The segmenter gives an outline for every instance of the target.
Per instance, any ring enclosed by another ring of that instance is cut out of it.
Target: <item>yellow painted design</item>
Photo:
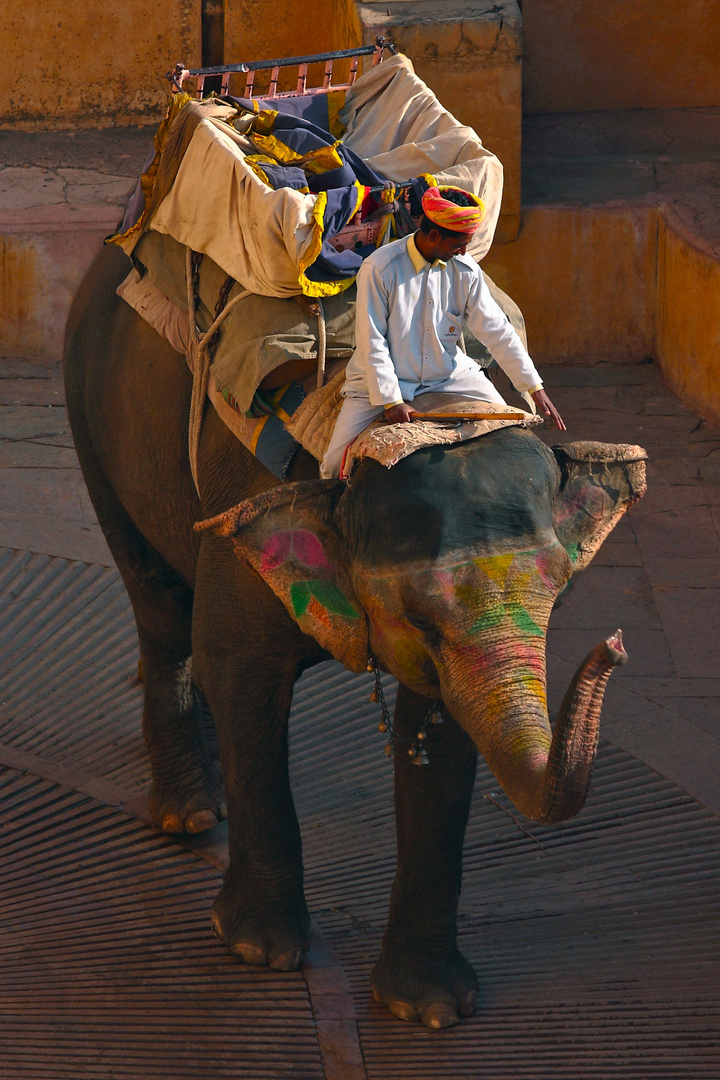
[[[346,95],[346,90],[332,90],[327,94],[328,116],[328,130],[336,139],[340,139],[344,134],[346,130],[345,125],[340,121],[339,116],[340,111],[344,108]]]
[[[262,181],[270,187],[273,187],[266,173],[262,168],[262,164],[276,164],[275,160],[267,155],[258,154],[256,155],[249,155],[245,157],[245,162]]]
[[[476,559],[472,561],[484,572],[486,576],[496,584],[499,588],[504,590],[507,577],[509,570],[514,558],[514,553],[502,555],[493,557]]]

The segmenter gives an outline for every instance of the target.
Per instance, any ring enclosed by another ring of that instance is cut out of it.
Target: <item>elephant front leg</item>
[[[238,959],[248,964],[295,971],[311,941],[310,920],[304,896],[301,835],[289,783],[287,729],[294,676],[276,669],[272,674],[247,671],[234,692],[211,704],[218,727],[228,806],[230,863],[211,914],[214,933]],[[229,703],[241,703],[231,713],[228,708]]]
[[[471,740],[445,712],[443,726],[429,726],[426,744],[430,761],[426,766],[416,766],[408,755],[408,744],[397,739],[395,746],[395,798],[398,840],[398,868],[391,896],[390,914],[379,960],[370,977],[375,998],[403,1020],[420,1020],[433,1029],[457,1024],[460,1017],[472,1015],[476,1006],[477,980],[474,970],[458,950],[456,940],[456,920],[462,873],[462,850],[477,765],[477,753]],[[428,710],[430,701],[400,686],[394,724],[399,735],[414,739]]]
[[[229,611],[227,620],[206,620],[194,639],[194,673],[212,711],[216,724],[227,800],[230,862],[211,913],[213,931],[235,957],[248,964],[283,970],[296,970],[311,941],[310,920],[304,897],[301,835],[290,788],[288,756],[288,719],[298,665],[295,642],[282,635],[271,641],[263,632],[263,614],[256,603],[252,624],[249,614],[243,625],[258,627],[258,641],[248,643],[248,633],[234,634]]]

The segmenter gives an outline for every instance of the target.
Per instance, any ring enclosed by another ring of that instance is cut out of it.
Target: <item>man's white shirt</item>
[[[474,360],[458,346],[464,322],[478,339],[485,345],[520,393],[539,389],[543,384],[534,364],[506,316],[491,295],[480,268],[470,256],[463,255],[430,264],[420,255],[413,236],[390,243],[370,255],[363,263],[357,278],[356,350],[347,366],[344,396],[368,398],[371,405],[381,408],[413,399],[418,392],[432,391],[448,380],[472,371],[490,384]]]

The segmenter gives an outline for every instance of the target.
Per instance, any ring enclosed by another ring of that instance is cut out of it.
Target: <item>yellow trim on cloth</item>
[[[308,153],[301,159],[304,167],[313,173],[318,174],[338,168],[342,167],[344,163],[337,150],[337,146],[341,144],[338,140],[330,146],[321,147]]]
[[[303,156],[297,153],[275,136],[271,134],[266,135],[258,134],[253,130],[250,135],[251,140],[258,148],[262,152],[270,156],[278,163],[289,165],[296,165],[304,160]]]
[[[278,114],[278,110],[266,109],[260,110],[257,102],[253,101],[255,112],[255,116],[252,122],[251,129],[251,134],[268,135],[272,133]]]
[[[193,100],[186,92],[179,92],[171,98],[165,118],[161,123],[154,137],[153,143],[155,150],[155,155],[153,161],[147,171],[141,175],[140,184],[144,199],[144,205],[142,213],[138,221],[123,233],[119,232],[107,238],[106,242],[118,243],[123,239],[143,230],[149,211],[151,199],[162,155],[170,128],[182,108]]]
[[[299,270],[298,281],[304,295],[320,298],[339,294],[349,288],[355,281],[355,277],[336,282],[316,282],[309,279],[305,272],[314,262],[320,253],[322,247],[324,227],[324,218],[327,205],[327,192],[321,192],[317,195],[312,214],[314,225],[314,232],[312,242],[308,247],[300,264]],[[355,208],[350,215],[351,219],[358,212],[365,196],[366,188],[356,180],[355,183],[357,196]]]

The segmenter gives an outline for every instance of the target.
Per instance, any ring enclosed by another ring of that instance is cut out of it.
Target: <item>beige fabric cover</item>
[[[402,182],[425,173],[433,175],[439,184],[455,185],[480,196],[486,205],[486,217],[467,251],[480,261],[491,245],[500,210],[503,182],[503,168],[499,160],[484,147],[476,132],[458,121],[441,104],[430,89],[416,75],[411,61],[405,55],[397,55],[372,68],[359,79],[347,94],[345,106],[338,116],[347,129],[343,142],[376,170],[396,182]]]
[[[245,152],[255,152],[248,140],[227,123],[237,111],[209,99],[185,105],[173,122],[161,162],[147,227],[207,255],[246,289],[263,296],[286,297],[302,293],[298,275],[318,254],[320,229],[314,215],[322,197],[285,188],[271,190],[245,163]],[[442,183],[455,183],[482,196],[488,214],[472,245],[471,253],[480,259],[489,248],[499,213],[502,188],[502,165],[484,147],[474,131],[455,120],[416,75],[408,58],[396,55],[359,78],[347,97],[344,115],[349,130],[343,141],[396,183],[429,171]],[[136,230],[117,241],[127,254],[132,254],[143,232]]]
[[[151,219],[151,229],[168,234],[182,244],[207,255],[247,289],[264,296],[286,297],[302,293],[298,281],[299,269],[314,241],[316,231],[313,217],[316,195],[305,195],[290,188],[270,189],[246,163],[242,142],[230,126],[218,120],[200,120],[186,150],[172,186]],[[191,106],[187,106],[179,115],[177,124]]]

